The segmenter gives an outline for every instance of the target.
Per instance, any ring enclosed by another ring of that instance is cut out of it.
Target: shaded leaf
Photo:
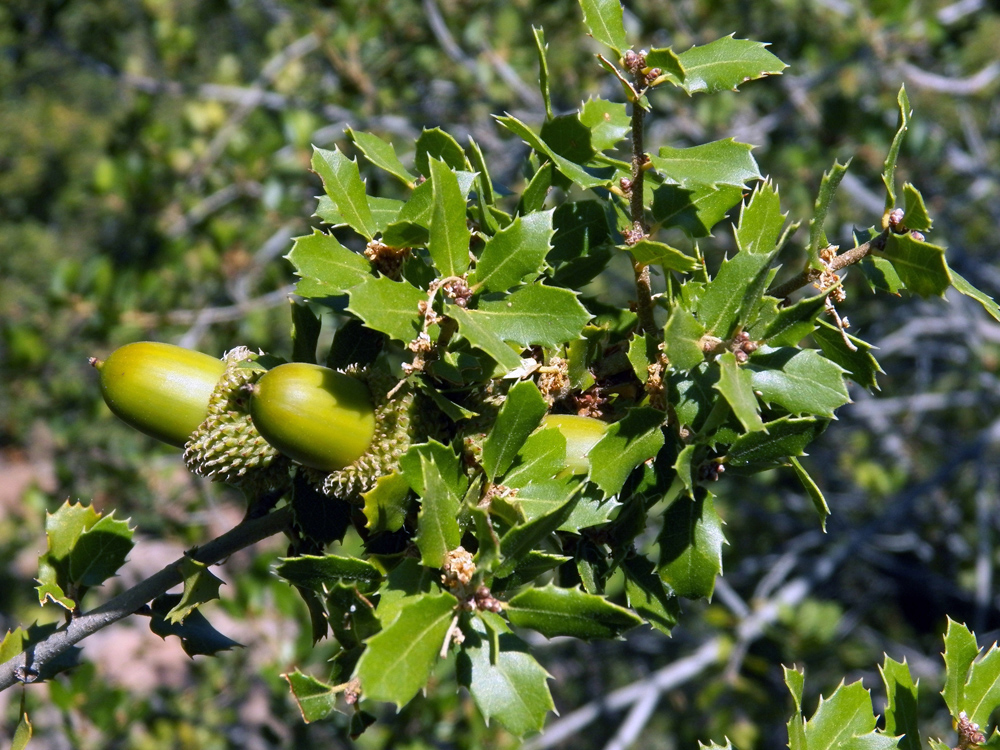
[[[608,244],[610,233],[604,207],[596,201],[565,202],[555,209],[553,216],[554,236],[552,240],[552,248],[546,260],[556,270],[552,276],[554,284],[573,289],[580,288],[594,278],[605,268],[611,257],[611,250]]]
[[[537,546],[540,541],[554,532],[568,519],[579,501],[579,490],[583,487],[581,482],[569,487],[567,500],[547,514],[522,524],[515,525],[500,539],[502,564],[496,572],[497,579],[511,575],[525,557]]]
[[[867,256],[857,264],[868,284],[873,291],[883,291],[897,296],[904,285],[890,261],[881,257]]]
[[[560,155],[548,145],[525,124],[510,115],[496,118],[499,123],[523,140],[537,152],[551,160],[562,174],[576,184],[586,189],[608,185],[608,180],[591,175],[581,166]]]
[[[603,491],[605,499],[617,494],[634,468],[657,454],[664,443],[662,427],[665,415],[656,409],[642,407],[629,409],[624,418],[609,426],[606,434],[590,451],[591,470],[590,479]]]
[[[506,629],[497,634],[495,652],[490,634],[481,619],[474,617],[464,629],[465,639],[458,660],[458,683],[467,687],[487,724],[494,718],[517,738],[543,729],[546,714],[555,707],[547,685],[548,674],[530,653],[526,644]]]
[[[473,170],[478,174],[477,181],[479,185],[479,190],[482,199],[487,206],[493,206],[496,201],[492,181],[486,161],[478,144],[470,135],[469,137],[471,164]]]
[[[753,146],[728,138],[697,146],[684,148],[661,147],[657,155],[649,156],[653,167],[671,183],[684,187],[695,185],[727,185],[742,188],[747,182],[763,178],[751,153]]]
[[[722,394],[730,406],[734,414],[748,433],[765,429],[760,415],[760,407],[754,392],[755,388],[752,382],[752,374],[749,368],[740,367],[732,352],[726,352],[718,357],[720,376],[715,388]]]
[[[942,296],[952,282],[950,272],[945,261],[945,253],[944,248],[916,239],[910,234],[901,235],[889,234],[882,256],[891,262],[893,267],[908,290],[923,297]]]
[[[419,172],[430,180],[431,176],[430,158],[442,161],[453,170],[464,171],[469,170],[469,165],[463,149],[451,135],[439,128],[423,129],[415,145],[415,165]],[[469,189],[465,189],[462,196],[467,195]]]
[[[711,596],[714,590],[715,579],[722,571],[721,549],[725,541],[721,528],[722,522],[715,510],[711,494],[701,489],[696,499],[684,494],[674,500],[663,515],[663,525],[658,540],[660,547],[660,557],[657,567],[657,575],[678,596],[694,599]]]
[[[183,591],[180,598],[176,604],[166,615],[167,621],[174,625],[183,621],[199,606],[209,601],[219,598],[219,589],[223,582],[209,570],[209,566],[186,556],[180,566],[180,572],[183,577]]]
[[[196,610],[189,613],[182,622],[171,623],[167,618],[168,613],[174,610],[181,599],[181,595],[165,594],[152,601],[150,627],[152,632],[164,639],[171,634],[180,639],[183,650],[190,656],[201,655],[213,655],[221,651],[228,650],[242,645],[223,635],[213,627],[200,611]]]
[[[424,567],[414,557],[406,557],[391,570],[379,591],[380,596],[376,614],[383,627],[393,623],[404,606],[416,600],[417,597],[439,591],[440,571]]]
[[[766,404],[776,404],[793,414],[814,414],[832,418],[836,409],[850,401],[843,377],[843,369],[813,350],[788,347],[773,349],[764,346],[751,358],[747,367],[751,372],[752,388]]]
[[[517,208],[517,213],[523,215],[537,212],[541,210],[552,186],[554,175],[554,169],[551,161],[545,161],[527,184],[522,192]]]
[[[540,138],[558,155],[575,164],[584,164],[590,161],[596,152],[591,142],[591,130],[581,122],[578,111],[567,114],[557,116],[544,122],[540,131]]]
[[[702,184],[691,182],[686,186],[666,184],[657,187],[653,190],[652,213],[653,219],[667,227],[678,227],[691,237],[696,238],[709,236],[713,227],[724,218],[728,211],[740,201],[743,191],[743,186],[720,184]]]
[[[811,418],[801,418],[785,417],[765,423],[766,431],[753,432],[739,436],[732,444],[727,455],[727,466],[736,467],[746,467],[758,470],[775,466],[784,463],[788,457],[803,455],[805,447],[823,432],[828,421]]]
[[[831,512],[824,496],[821,490],[796,457],[790,457],[789,460],[800,482],[810,498],[820,518],[822,529],[826,531],[826,520]]]
[[[292,321],[292,361],[316,364],[316,357],[319,334],[321,329],[321,319],[306,303],[300,303],[293,299],[289,299]]]
[[[346,582],[361,585],[364,590],[371,590],[383,580],[383,575],[373,564],[359,558],[330,555],[317,556],[313,555],[303,555],[297,557],[281,558],[275,572],[290,583],[296,586],[322,592],[328,587],[337,582]]]
[[[664,587],[663,581],[655,574],[653,563],[643,556],[637,555],[625,559],[622,565],[625,581],[625,589],[629,606],[650,625],[666,635],[670,635],[672,628],[676,624],[681,613],[679,602],[673,592]]]
[[[852,351],[845,343],[840,329],[820,319],[816,328],[813,332],[813,337],[821,347],[824,356],[844,369],[848,377],[859,385],[873,391],[878,389],[876,378],[878,374],[883,372],[877,361],[871,353],[873,346],[853,336],[847,336],[857,351]]]
[[[512,598],[508,603],[507,614],[513,625],[536,630],[546,637],[569,636],[587,640],[598,638],[613,638],[632,628],[642,624],[642,620],[629,610],[612,603],[601,596],[587,593],[579,589],[560,588],[550,585],[528,589]]]
[[[297,670],[281,675],[288,682],[293,697],[304,721],[308,723],[326,718],[331,713],[338,710],[336,706],[337,700],[341,693],[342,689],[324,683]]]
[[[761,341],[766,341],[770,347],[796,346],[816,328],[816,319],[826,306],[828,291],[812,297],[803,298],[792,305],[778,308],[776,315],[767,324],[760,337]]]
[[[901,664],[886,656],[880,671],[887,697],[887,703],[885,711],[885,733],[889,735],[904,735],[898,745],[903,750],[920,750],[922,745],[918,728],[918,683],[914,683],[905,659]]]

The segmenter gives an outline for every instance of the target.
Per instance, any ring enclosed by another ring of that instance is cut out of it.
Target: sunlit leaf
[[[788,66],[767,50],[765,43],[736,39],[731,35],[704,45],[693,47],[678,56],[684,71],[683,88],[690,94],[700,92],[713,93],[726,90],[735,90],[743,82],[779,73]]]
[[[451,594],[418,594],[403,605],[393,622],[367,641],[367,647],[357,664],[356,675],[361,683],[363,695],[369,699],[394,703],[400,708],[407,703],[425,686],[438,659],[445,637],[449,630],[457,601]]]

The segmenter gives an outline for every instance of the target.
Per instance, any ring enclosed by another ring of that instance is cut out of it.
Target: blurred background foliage
[[[545,28],[555,109],[566,112],[594,93],[618,100],[621,91],[596,64],[574,0],[351,0],[9,0],[0,6],[0,630],[57,616],[37,609],[32,578],[43,543],[43,517],[69,496],[131,518],[141,534],[124,586],[238,520],[239,495],[188,476],[177,455],[115,421],[101,400],[86,359],[137,339],[167,340],[218,355],[238,344],[289,354],[290,237],[308,232],[320,181],[307,170],[312,145],[348,148],[343,128],[376,131],[405,153],[423,127],[442,127],[463,142],[469,133],[484,147],[495,181],[517,191],[526,147],[502,134],[490,116],[506,111],[535,124],[543,118],[531,26]],[[790,472],[719,483],[719,509],[728,525],[724,575],[713,603],[691,604],[671,640],[647,630],[612,643],[536,642],[563,717],[527,747],[625,748],[641,730],[640,747],[673,749],[728,736],[742,749],[784,746],[788,702],[779,664],[805,664],[809,710],[845,676],[880,691],[877,670],[883,652],[908,659],[943,735],[951,729],[933,694],[941,687],[940,640],[948,613],[992,641],[1000,624],[993,574],[997,566],[1000,327],[962,298],[925,302],[872,295],[854,273],[846,282],[851,325],[880,347],[881,393],[852,390],[853,399],[805,461],[826,491],[834,513],[825,536]],[[657,91],[646,144],[684,146],[730,136],[755,144],[760,169],[775,180],[791,218],[808,220],[821,175],[835,160],[855,157],[827,227],[831,241],[850,246],[853,231],[877,223],[883,210],[878,175],[896,123],[895,92],[905,82],[915,113],[899,168],[924,194],[936,223],[929,240],[948,246],[950,265],[994,297],[1000,293],[997,238],[1000,227],[1000,10],[984,0],[721,0],[629,0],[625,23],[640,46],[684,48],[729,34],[762,41],[791,66],[783,76],[747,85],[740,94],[693,98]],[[85,667],[27,695],[39,748],[283,748],[348,746],[346,720],[304,725],[278,674],[297,666],[324,678],[325,645],[312,649],[298,598],[268,573],[282,546],[275,540],[226,563],[224,599],[206,610],[217,627],[250,647],[213,659],[186,660],[174,638],[163,644],[139,622],[114,628],[85,648]],[[467,696],[446,682],[396,715],[389,713],[357,742],[364,748],[514,747],[500,729],[483,727]],[[718,643],[724,658],[707,660],[686,680],[654,686],[649,679],[709,643]],[[0,694],[1,735],[11,736],[19,694]],[[702,245],[711,266],[735,246],[725,231]],[[782,260],[794,271],[802,264],[802,229]],[[371,171],[370,192],[396,189]],[[637,684],[650,699],[613,697]]]

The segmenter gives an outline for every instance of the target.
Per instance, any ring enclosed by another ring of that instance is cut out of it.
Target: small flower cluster
[[[751,339],[750,335],[746,331],[742,331],[734,337],[731,348],[737,361],[742,364],[748,360],[750,355],[756,351],[759,347],[759,343]]]
[[[364,251],[364,255],[382,275],[394,280],[400,280],[400,271],[403,263],[410,253],[410,248],[394,248],[386,245],[376,240],[371,240],[367,245]]]

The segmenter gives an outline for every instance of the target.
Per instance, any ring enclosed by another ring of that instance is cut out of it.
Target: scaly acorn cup
[[[210,479],[236,485],[253,495],[289,483],[288,461],[260,435],[252,422],[249,411],[250,394],[248,388],[264,374],[264,368],[253,366],[254,354],[245,347],[239,347],[227,353],[223,359],[225,369],[211,393],[206,417],[191,434],[185,447],[184,458],[186,464],[192,472]]]
[[[91,358],[90,362],[99,371],[102,396],[113,413],[135,429],[177,447],[183,447],[190,434],[206,419],[213,390],[226,369],[226,363],[202,353],[167,344],[152,342],[136,342],[119,348],[104,360]]]
[[[353,374],[365,382],[372,399],[375,411],[375,433],[367,450],[350,464],[323,477],[321,487],[326,495],[357,503],[361,502],[361,494],[372,489],[379,478],[390,473],[398,468],[400,458],[412,444],[431,436],[440,437],[447,431],[441,426],[441,414],[418,394],[408,382],[402,384],[391,374],[383,363],[376,364]]]
[[[369,448],[376,433],[375,408],[367,386],[361,381],[346,374],[321,366],[302,363],[287,363],[265,372],[251,389],[250,412],[253,423],[265,440],[286,456],[306,467],[328,472],[342,469],[362,457]]]
[[[566,463],[570,474],[585,474],[590,471],[589,453],[597,443],[606,435],[609,424],[590,417],[574,415],[550,414],[543,417],[541,428],[556,427],[566,439]]]

